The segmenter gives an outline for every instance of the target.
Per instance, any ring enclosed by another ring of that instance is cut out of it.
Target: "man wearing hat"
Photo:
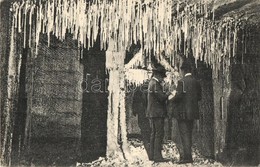
[[[183,154],[185,155],[180,155],[180,159],[179,163],[191,163],[193,162],[191,150],[192,142],[192,132],[193,128],[194,120],[199,119],[199,112],[198,101],[201,100],[201,87],[198,81],[192,76],[191,71],[191,63],[187,62],[184,62],[181,67],[181,75],[182,73],[183,78],[178,81],[176,92],[175,96],[171,100],[174,104],[173,112],[173,116],[177,119],[179,129],[181,140],[183,147]]]
[[[163,80],[166,76],[166,70],[161,65],[157,65],[157,67],[153,69],[153,74],[148,86],[147,106],[147,110],[146,115],[149,118],[150,122],[151,129],[150,142],[150,153],[149,158],[150,160],[154,160],[156,162],[164,162],[166,161],[162,156],[161,152],[162,148],[162,143],[164,135],[164,118],[165,118],[167,114],[166,109],[166,101],[169,95],[169,93],[164,93],[162,84]]]

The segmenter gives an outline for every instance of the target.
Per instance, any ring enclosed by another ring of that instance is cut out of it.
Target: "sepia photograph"
[[[0,0],[0,108],[1,114],[0,125],[0,166],[7,167],[190,167],[196,166],[215,167],[260,167],[260,0]]]

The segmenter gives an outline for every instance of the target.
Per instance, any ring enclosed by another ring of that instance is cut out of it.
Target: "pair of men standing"
[[[152,78],[149,83],[147,100],[148,100],[146,116],[149,118],[150,122],[151,129],[150,144],[150,150],[149,159],[158,162],[164,162],[168,160],[163,159],[161,152],[162,148],[162,143],[164,135],[164,119],[167,115],[166,106],[167,101],[174,104],[173,111],[169,111],[177,120],[181,139],[183,147],[183,155],[181,155],[179,163],[193,163],[191,151],[192,139],[192,132],[194,120],[199,118],[199,113],[198,102],[201,98],[201,88],[199,82],[195,80],[191,74],[191,67],[189,63],[184,62],[181,67],[181,71],[183,78],[179,80],[177,86],[176,93],[169,92],[165,92],[162,84],[163,80],[166,76],[166,70],[162,66],[158,66],[157,68],[153,70],[153,74]]]

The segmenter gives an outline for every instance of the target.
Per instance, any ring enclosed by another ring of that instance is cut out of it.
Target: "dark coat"
[[[163,90],[163,88],[159,82],[152,78],[149,83],[148,89],[147,104],[146,116],[150,118],[157,117],[164,117],[167,115],[166,106],[166,101],[168,96]]]
[[[176,94],[174,98],[170,101],[173,103],[173,117],[175,117],[177,119],[189,119],[187,120],[199,119],[199,110],[198,101],[201,100],[201,87],[198,81],[195,79],[190,75],[191,76],[187,76],[178,81],[176,92]]]

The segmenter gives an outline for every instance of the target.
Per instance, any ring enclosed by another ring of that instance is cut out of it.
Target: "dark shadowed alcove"
[[[81,132],[81,162],[90,162],[97,159],[102,156],[102,157],[106,157],[107,127],[107,123],[108,93],[107,89],[108,81],[108,76],[106,72],[106,65],[105,67],[106,58],[105,51],[100,51],[100,42],[97,41],[94,46],[94,47],[88,50],[84,50],[83,56],[82,63],[84,67],[82,89],[83,93],[82,106]]]
[[[244,26],[244,29],[240,31],[239,36],[237,57],[233,60],[230,73],[231,77],[231,92],[230,96],[229,105],[227,125],[227,137],[226,152],[228,156],[228,161],[233,163],[235,165],[255,165],[259,164],[259,152],[260,148],[259,143],[260,139],[259,135],[260,131],[259,119],[260,101],[260,60],[259,56],[260,50],[260,45],[259,44],[260,40],[259,25],[251,25]]]
[[[16,164],[20,159],[22,154],[21,152],[25,150],[23,150],[24,145],[25,129],[27,110],[27,101],[26,82],[26,69],[27,63],[28,49],[26,48],[27,49],[23,49],[22,56],[20,72],[19,87],[18,101],[17,108],[14,113],[14,128],[13,132],[12,153],[12,157],[13,159],[12,164]]]
[[[194,72],[201,85],[202,89],[202,99],[199,103],[200,111],[200,118],[198,122],[196,123],[195,134],[193,139],[196,144],[196,145],[204,156],[212,158],[214,157],[214,96],[213,87],[212,70],[210,67],[205,65],[205,63],[198,61],[196,71]]]

